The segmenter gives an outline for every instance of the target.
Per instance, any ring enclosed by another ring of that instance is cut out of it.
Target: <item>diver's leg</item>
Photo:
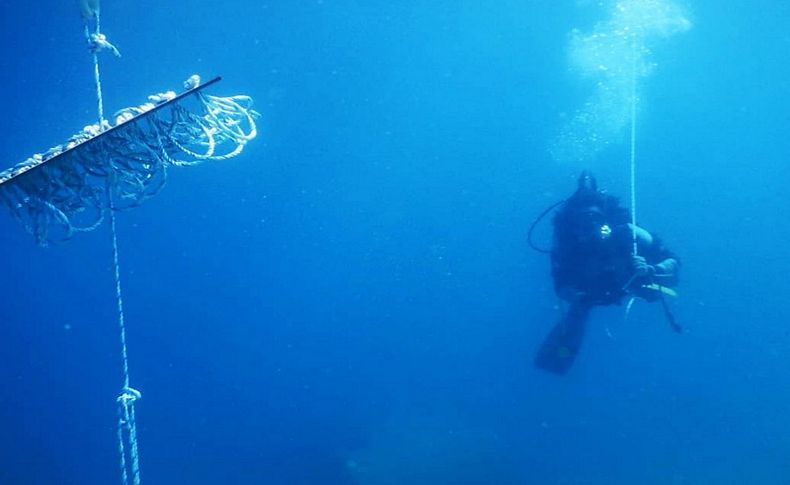
[[[533,364],[539,368],[557,374],[564,374],[569,371],[581,347],[585,333],[586,323],[591,307],[586,304],[576,303],[571,305],[567,312],[546,338],[539,349]]]

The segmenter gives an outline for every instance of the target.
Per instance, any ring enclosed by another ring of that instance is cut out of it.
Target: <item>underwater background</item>
[[[124,57],[101,57],[105,105],[109,112],[141,102],[151,93],[178,88],[190,74],[225,77],[211,94],[250,94],[261,114],[258,137],[236,159],[173,172],[161,195],[119,216],[118,227],[132,382],[144,397],[136,404],[143,484],[696,484],[790,484],[790,363],[788,219],[790,88],[790,3],[771,0],[686,1],[682,32],[650,42],[652,72],[640,79],[637,127],[638,211],[640,224],[660,235],[682,260],[680,297],[671,304],[686,333],[672,333],[658,305],[636,304],[626,322],[622,306],[595,310],[582,354],[569,374],[561,378],[532,369],[533,352],[559,316],[547,258],[526,246],[526,231],[539,212],[572,192],[581,169],[593,169],[600,184],[628,202],[629,133],[613,130],[604,146],[582,161],[557,160],[552,144],[602,81],[579,74],[569,59],[574,29],[590,33],[611,15],[610,1],[350,1],[346,0],[183,2],[104,1],[101,27]],[[4,275],[0,280],[0,484],[119,484],[115,399],[122,385],[109,227],[42,249],[5,210],[0,215]],[[0,2],[1,170],[61,141],[95,119],[93,75],[75,2]],[[546,222],[535,233],[540,244],[551,242]]]

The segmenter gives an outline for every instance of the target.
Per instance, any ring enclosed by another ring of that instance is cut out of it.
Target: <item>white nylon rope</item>
[[[118,421],[118,442],[120,457],[120,465],[122,473],[122,483],[125,485],[129,484],[128,475],[131,471],[133,485],[141,484],[136,424],[134,405],[135,401],[141,398],[141,393],[130,386],[130,381],[124,312],[121,285],[119,255],[117,236],[116,220],[112,201],[111,188],[108,187],[109,209],[113,252],[114,274],[116,286],[116,297],[118,312],[123,372],[123,386],[120,394],[117,399],[119,416]],[[126,462],[128,453],[129,463]]]
[[[109,217],[110,215],[114,273],[122,358],[123,382],[122,390],[116,400],[118,404],[118,424],[117,431],[122,483],[128,485],[130,474],[132,484],[137,485],[141,483],[134,403],[141,398],[141,393],[130,386],[130,381],[126,333],[122,293],[116,220],[112,198],[112,187],[108,184]],[[99,11],[95,11],[95,31],[92,35],[89,30],[88,22],[85,23],[85,36],[91,48],[94,67],[94,76],[97,100],[99,133],[103,131],[105,127],[102,90],[98,57],[99,52],[103,46],[96,43],[107,39],[100,33],[100,18]]]
[[[637,104],[636,73],[636,45],[634,41],[632,44],[632,61],[631,84],[631,116],[630,139],[630,199],[631,213],[632,235],[632,247],[633,255],[637,256],[636,201],[636,112]]]

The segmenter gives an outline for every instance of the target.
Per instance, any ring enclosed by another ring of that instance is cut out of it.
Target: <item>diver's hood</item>
[[[617,198],[599,190],[595,177],[588,171],[583,171],[578,180],[577,190],[567,199],[555,217],[555,227],[559,226],[571,230],[580,226],[589,226],[591,233],[597,237],[601,235],[608,237],[614,227],[628,222],[628,212],[620,206]],[[591,215],[597,215],[594,222],[590,220]],[[589,209],[594,208],[594,212]]]
[[[579,176],[576,192],[566,201],[565,208],[571,211],[582,209],[588,207],[594,206],[598,207],[605,212],[609,202],[608,197],[604,192],[598,190],[597,181],[590,171],[585,170]]]
[[[598,192],[597,181],[590,171],[584,170],[580,175],[577,185],[577,192],[585,190]]]

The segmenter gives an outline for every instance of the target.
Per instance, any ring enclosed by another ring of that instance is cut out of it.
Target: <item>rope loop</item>
[[[142,398],[141,392],[131,387],[127,386],[123,388],[116,401],[125,406],[133,403]]]

